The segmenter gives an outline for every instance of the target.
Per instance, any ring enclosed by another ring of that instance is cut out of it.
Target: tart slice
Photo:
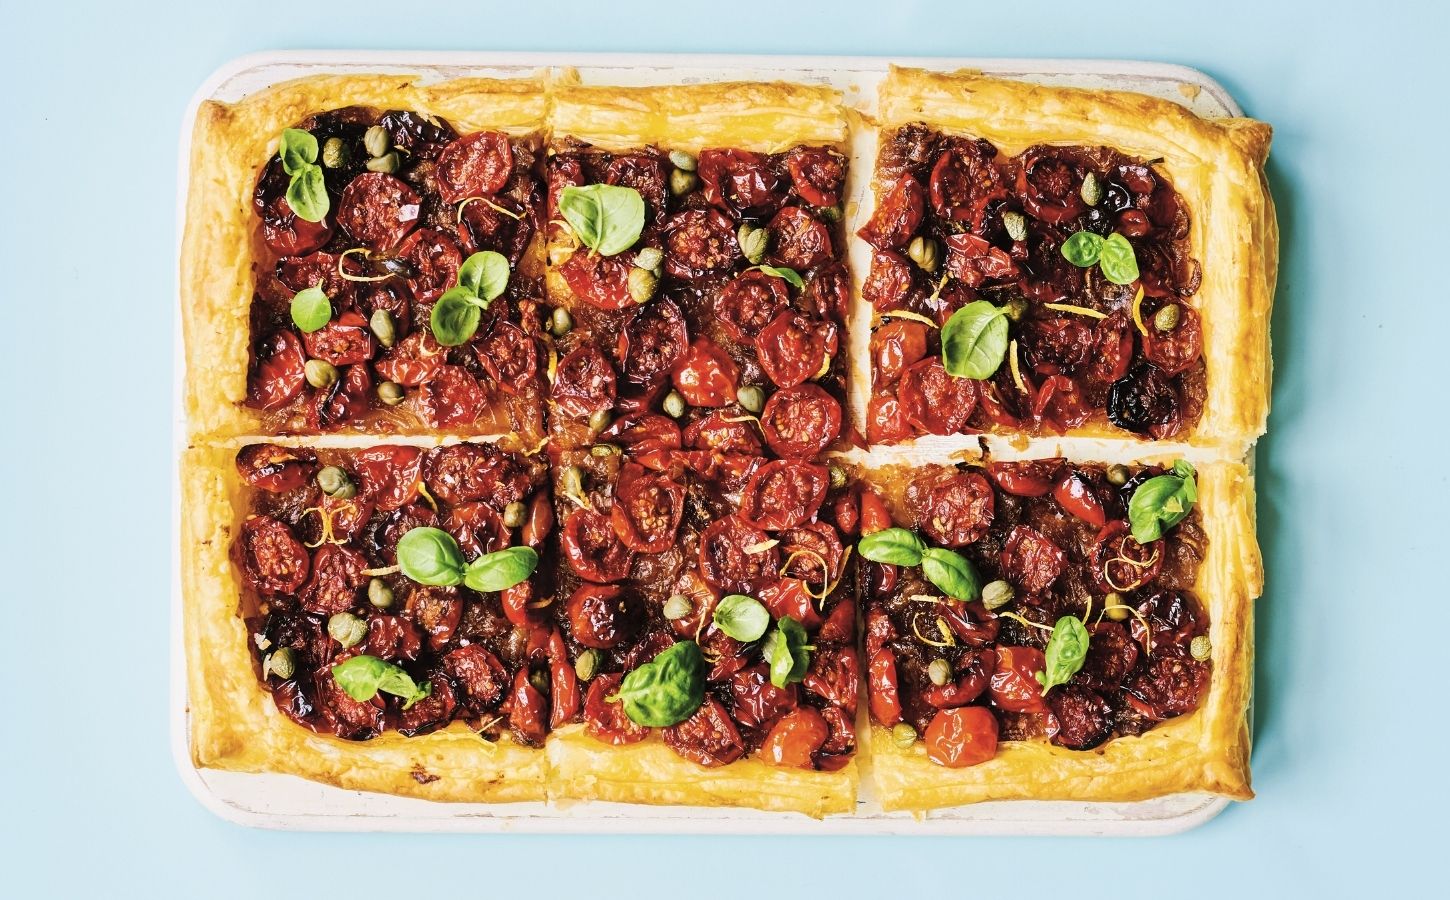
[[[1268,321],[1275,275],[1277,232],[1262,170],[1269,144],[1270,127],[1247,119],[1202,120],[1174,103],[1134,94],[1049,87],[1014,81],[895,68],[882,86],[874,207],[858,234],[872,249],[862,294],[874,311],[870,348],[871,390],[864,431],[871,443],[900,443],[925,435],[990,432],[1131,437],[1242,447],[1263,432],[1268,406]]]
[[[341,432],[515,435],[521,444],[535,444],[543,435],[541,347],[542,242],[535,237],[540,206],[545,98],[541,81],[465,79],[426,86],[395,76],[337,76],[284,83],[233,104],[207,103],[198,111],[181,278],[187,353],[187,408],[192,435],[226,436]]]
[[[1252,601],[1263,585],[1253,533],[1251,477],[1238,463],[1103,465],[1054,459],[976,464],[895,466],[865,472],[859,541],[873,777],[884,808],[921,810],[995,799],[1136,800],[1182,792],[1207,792],[1243,799],[1251,797],[1248,768]]]
[[[552,564],[546,542],[551,521],[544,463],[485,444],[462,443],[428,449],[403,445],[331,450],[252,443],[238,450],[192,449],[183,457],[183,571],[192,753],[198,767],[293,774],[343,787],[454,801],[544,800],[546,759],[541,747],[552,724],[577,710],[557,672],[563,655],[555,633],[522,630],[537,583]]]

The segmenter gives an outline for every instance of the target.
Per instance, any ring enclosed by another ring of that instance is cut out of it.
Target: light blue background
[[[432,11],[409,1],[230,5],[206,2],[69,4],[10,0],[0,25],[0,326],[3,414],[3,582],[4,709],[0,723],[0,894],[288,896],[292,891],[495,896],[530,890],[575,897],[610,896],[627,884],[631,896],[914,896],[933,884],[957,896],[1154,896],[1347,895],[1359,887],[1443,889],[1446,732],[1445,638],[1446,501],[1447,199],[1445,13],[1427,4],[1129,3],[757,3],[483,2]],[[1250,113],[1276,125],[1270,172],[1285,240],[1274,332],[1277,372],[1271,432],[1260,453],[1260,526],[1270,580],[1259,615],[1257,799],[1182,837],[1146,841],[310,835],[250,831],[212,817],[181,786],[167,746],[171,347],[174,281],[176,135],[188,97],[224,60],[259,49],[463,48],[1139,58],[1191,64],[1218,78]]]

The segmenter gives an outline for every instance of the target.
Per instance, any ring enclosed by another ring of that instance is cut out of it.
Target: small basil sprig
[[[459,268],[458,285],[445,292],[436,302],[430,315],[430,326],[437,341],[444,346],[459,346],[469,341],[477,331],[481,318],[481,311],[506,290],[511,273],[507,258],[494,251],[481,251],[471,255]]]
[[[985,300],[979,300],[968,304],[955,312],[941,329],[942,357],[943,366],[950,375],[981,380],[990,378],[1002,364],[1008,345],[1008,321],[1005,307],[998,307]]]
[[[583,245],[604,256],[612,256],[627,250],[637,242],[644,227],[645,205],[642,197],[636,189],[616,185],[592,184],[583,186],[567,186],[560,193],[558,205],[561,213]]]
[[[1115,284],[1126,285],[1136,281],[1140,274],[1133,247],[1124,235],[1115,232],[1106,237],[1087,231],[1079,231],[1068,238],[1061,247],[1061,253],[1066,260],[1083,269],[1097,264],[1106,279]]]
[[[416,684],[411,676],[399,666],[370,655],[358,655],[332,667],[331,672],[337,683],[349,697],[358,702],[370,702],[379,691],[397,696],[404,701],[403,709],[408,709],[416,702],[431,695],[431,683],[425,682],[421,685]]]
[[[330,300],[319,286],[305,288],[294,295],[290,305],[290,315],[297,328],[305,333],[312,333],[324,327],[331,320],[332,310]]]
[[[793,269],[785,267],[779,267],[763,264],[752,267],[770,276],[781,278],[798,290],[804,290],[805,284],[801,275]]]
[[[771,684],[782,689],[788,684],[802,681],[809,666],[811,651],[815,648],[808,644],[808,636],[803,626],[792,617],[786,616],[778,620],[775,629],[766,640],[762,648],[762,653],[769,666]]]
[[[330,205],[322,169],[317,163],[318,155],[318,144],[316,138],[306,130],[289,128],[283,130],[280,141],[279,154],[284,172],[291,177],[285,196],[289,206],[298,217],[309,222],[320,222],[328,213]]]
[[[748,596],[739,594],[731,594],[722,598],[713,610],[713,621],[720,630],[735,640],[748,643],[759,639],[766,631],[770,624],[770,615],[767,609],[757,600]]]
[[[1057,620],[1045,650],[1045,671],[1035,675],[1042,687],[1044,696],[1052,687],[1067,683],[1083,666],[1088,649],[1090,636],[1082,620],[1074,616],[1065,616]]]
[[[398,565],[405,576],[417,583],[434,586],[454,586],[462,584],[478,592],[500,591],[523,582],[535,571],[539,560],[538,554],[533,548],[518,546],[484,554],[471,562],[466,562],[457,541],[445,531],[431,527],[419,527],[408,531],[397,544]]]
[[[1146,481],[1135,490],[1129,503],[1128,513],[1133,538],[1141,544],[1160,539],[1165,529],[1172,527],[1187,517],[1198,498],[1194,467],[1186,461],[1179,459],[1173,464],[1172,473],[1156,476]]]
[[[681,641],[662,651],[651,661],[629,672],[623,679],[617,692],[606,698],[607,702],[621,702],[629,719],[637,724],[652,727],[668,727],[685,720],[699,708],[704,699],[704,662],[699,646],[693,641]]]
[[[948,596],[968,602],[979,599],[981,591],[979,575],[970,561],[956,552],[943,548],[927,546],[914,532],[900,528],[889,528],[864,536],[859,542],[857,548],[859,554],[868,560],[896,565],[913,566],[920,565],[925,577]]]

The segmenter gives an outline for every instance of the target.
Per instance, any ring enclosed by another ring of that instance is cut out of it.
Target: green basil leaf
[[[972,563],[961,555],[948,549],[933,547],[925,550],[922,555],[921,564],[923,573],[927,579],[949,596],[968,602],[973,602],[980,598],[981,584],[979,576]]]
[[[583,245],[605,256],[612,256],[627,250],[638,241],[644,226],[645,204],[639,192],[632,188],[616,185],[593,184],[582,186],[567,186],[560,192],[559,210]]]
[[[757,600],[748,596],[739,594],[731,594],[722,598],[716,606],[713,613],[713,622],[728,636],[740,642],[751,642],[759,639],[766,631],[770,624],[770,615],[767,609]]]
[[[473,338],[479,326],[481,317],[480,301],[468,287],[458,286],[447,291],[436,302],[430,314],[430,324],[434,337],[441,345],[450,347],[464,344]]]
[[[1098,263],[1106,240],[1101,235],[1086,231],[1079,231],[1068,238],[1061,247],[1061,255],[1076,267],[1087,268]]]
[[[1065,684],[1082,668],[1088,649],[1090,636],[1083,622],[1075,616],[1064,616],[1056,622],[1045,651],[1045,672],[1036,674],[1037,679],[1042,686],[1044,695],[1054,686]]]
[[[516,546],[483,555],[468,564],[465,570],[463,581],[467,587],[480,592],[501,591],[518,584],[530,577],[538,566],[539,555],[532,547]]]
[[[295,325],[304,333],[312,333],[327,325],[331,318],[333,311],[329,299],[320,287],[309,287],[297,292],[292,299],[290,306],[290,315]]]
[[[921,564],[923,551],[927,548],[925,543],[914,533],[906,529],[893,527],[885,529],[863,536],[857,544],[858,554],[871,561],[897,565],[912,566]]]
[[[425,682],[419,686],[401,667],[373,656],[358,655],[332,667],[331,672],[335,680],[348,696],[358,702],[367,702],[372,700],[380,690],[398,697],[404,700],[404,709],[409,709],[415,702],[431,695],[431,683]]]
[[[1008,345],[1008,322],[1004,310],[983,299],[968,304],[955,312],[941,330],[942,360],[944,368],[953,376],[983,380],[991,377],[1003,363]]]
[[[307,165],[292,177],[286,192],[286,200],[293,211],[299,218],[311,222],[320,222],[327,214],[330,208],[330,202],[321,168],[315,165]]]
[[[480,251],[469,256],[459,269],[458,280],[460,286],[466,288],[486,305],[504,292],[507,287],[511,274],[507,258],[501,254],[494,251]]]
[[[1149,479],[1136,489],[1129,503],[1128,514],[1132,535],[1139,543],[1147,543],[1161,538],[1165,530],[1176,525],[1188,516],[1197,500],[1196,483],[1192,466],[1180,460],[1185,468],[1181,469],[1175,464],[1174,471],[1186,474],[1165,474]]]
[[[809,667],[811,647],[808,643],[808,636],[801,624],[787,615],[778,620],[776,628],[766,640],[762,648],[762,653],[770,667],[770,679],[773,685],[783,688],[788,684],[802,681]]]
[[[803,278],[794,269],[761,264],[754,268],[768,275],[781,278],[798,290],[804,290],[805,284]]]
[[[625,676],[615,697],[623,704],[626,715],[635,723],[649,727],[667,727],[684,721],[698,709],[704,700],[704,663],[699,647],[694,641],[681,641],[664,650],[651,661],[633,670]]]
[[[279,154],[284,172],[291,176],[296,176],[306,168],[317,162],[319,149],[317,140],[310,132],[300,129],[287,128],[283,130],[279,144]]]
[[[1104,277],[1115,284],[1124,285],[1130,284],[1139,278],[1140,272],[1133,247],[1124,235],[1114,232],[1103,242],[1100,253],[1099,265]]]
[[[397,558],[399,567],[404,575],[417,583],[436,586],[453,586],[463,582],[465,573],[465,563],[462,552],[456,540],[444,530],[431,527],[417,527],[404,534],[397,546]]]

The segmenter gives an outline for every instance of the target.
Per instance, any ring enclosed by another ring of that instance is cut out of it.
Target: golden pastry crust
[[[802,813],[817,818],[854,810],[859,777],[855,760],[837,772],[815,772],[771,766],[751,757],[719,768],[705,768],[675,754],[659,737],[653,736],[640,743],[614,747],[590,737],[579,724],[557,730],[545,745],[551,766],[549,795],[551,800],[597,800],[651,804],[749,808]]]
[[[253,227],[251,196],[259,169],[275,151],[281,130],[317,112],[349,106],[403,108],[444,118],[462,133],[494,129],[518,136],[542,131],[547,103],[542,78],[510,80],[462,79],[426,84],[413,75],[312,76],[279,84],[232,104],[207,101],[200,105],[195,120],[179,278],[187,373],[183,400],[191,439],[262,433],[259,416],[241,404],[246,399],[250,333],[249,316],[253,287],[251,246]]]
[[[294,723],[277,710],[269,693],[260,686],[249,646],[251,638],[238,612],[241,584],[230,553],[233,538],[245,515],[243,488],[234,470],[232,450],[212,448],[187,450],[181,460],[181,526],[183,614],[187,666],[191,755],[195,766],[236,771],[291,774],[341,787],[447,801],[488,802],[543,800],[546,793],[547,758],[544,751],[522,747],[504,739],[493,745],[484,741],[460,722],[427,736],[408,738],[391,732],[366,742],[352,742],[314,733]]]
[[[920,740],[907,750],[894,745],[888,729],[873,725],[866,741],[870,756],[865,764],[886,810],[926,810],[990,800],[1013,799],[1097,801],[1132,801],[1184,792],[1210,793],[1242,800],[1251,798],[1249,763],[1250,738],[1248,716],[1253,666],[1253,601],[1262,591],[1263,575],[1255,536],[1253,478],[1242,463],[1215,461],[1198,466],[1199,512],[1209,543],[1194,589],[1209,613],[1214,668],[1207,696],[1198,711],[1163,723],[1138,736],[1118,737],[1091,751],[1074,751],[1042,741],[1003,741],[994,759],[968,768],[948,769],[930,761]]]
[[[883,130],[918,121],[944,131],[985,138],[1009,155],[1036,144],[1103,145],[1137,157],[1163,159],[1156,169],[1167,176],[1190,210],[1192,255],[1202,265],[1203,283],[1189,302],[1201,314],[1208,385],[1203,415],[1186,439],[1191,445],[1219,445],[1237,456],[1266,429],[1271,371],[1269,324],[1277,270],[1277,225],[1264,171],[1272,130],[1268,124],[1244,118],[1204,119],[1173,102],[1129,92],[1052,87],[964,72],[942,73],[894,67],[880,87],[878,119]],[[1101,425],[1071,431],[1076,435],[1127,438],[1127,433]]]

